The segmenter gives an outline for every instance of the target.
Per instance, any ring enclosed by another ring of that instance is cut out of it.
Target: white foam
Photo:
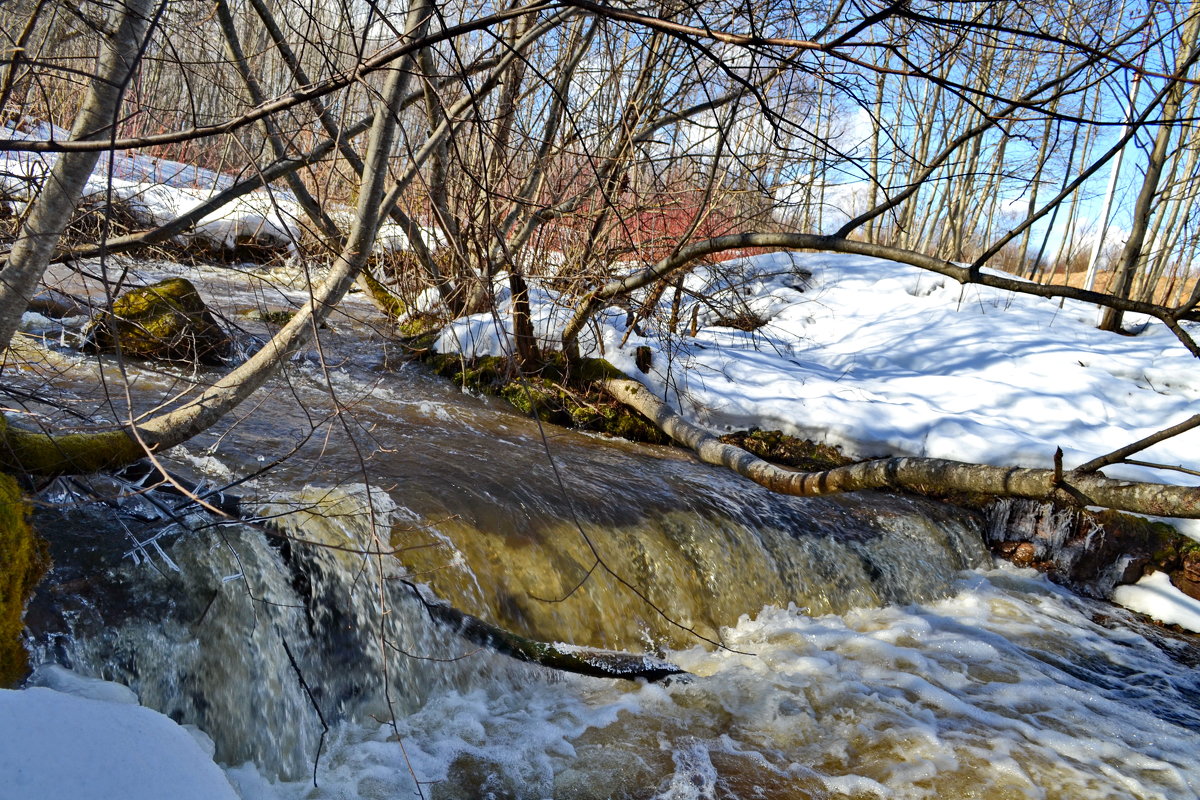
[[[665,799],[799,795],[920,799],[973,796],[1104,798],[1118,796],[1170,799],[1195,795],[1200,776],[1194,755],[1195,730],[1200,724],[1200,679],[1128,628],[1109,629],[1089,617],[1102,606],[1073,597],[1027,570],[964,573],[952,598],[926,605],[861,609],[842,616],[808,617],[794,609],[767,609],[725,631],[726,651],[697,647],[667,654],[697,677],[663,686],[567,677],[551,680],[533,668],[469,691],[444,693],[395,726],[342,727],[320,763],[317,790],[309,783],[270,784],[243,767],[229,771],[246,798],[386,797],[412,793],[413,779],[439,781],[446,796],[493,793],[497,796],[582,797],[602,786],[606,797],[652,796]]]

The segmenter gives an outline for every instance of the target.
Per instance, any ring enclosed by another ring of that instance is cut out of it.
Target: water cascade
[[[976,516],[928,501],[879,495],[818,499],[778,497],[678,452],[547,430],[484,399],[462,395],[411,365],[396,367],[366,333],[350,353],[326,353],[326,365],[299,362],[272,395],[272,413],[239,420],[238,437],[213,436],[165,456],[169,466],[194,478],[249,474],[303,431],[333,385],[340,405],[354,408],[356,438],[333,425],[298,455],[241,488],[259,524],[220,522],[194,509],[164,514],[128,497],[120,514],[72,484],[50,488],[36,522],[53,546],[56,566],[27,614],[35,659],[129,685],[144,703],[210,734],[230,777],[246,798],[320,798],[464,797],[579,798],[1186,798],[1200,793],[1195,747],[1200,735],[1200,651],[1192,640],[1144,625],[1118,609],[1066,592],[1029,570],[994,569]],[[515,661],[465,641],[431,618],[409,584],[517,633],[546,641],[652,653],[680,665],[692,675],[656,684],[581,677]]]

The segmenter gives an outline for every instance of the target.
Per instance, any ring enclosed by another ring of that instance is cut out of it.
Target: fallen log
[[[902,490],[939,498],[954,493],[970,493],[1050,501],[1072,506],[1095,506],[1145,515],[1184,518],[1200,518],[1200,488],[1107,478],[1098,471],[1072,471],[973,464],[943,459],[912,457],[880,458],[820,471],[796,471],[771,464],[736,446],[723,442],[702,428],[687,421],[640,383],[633,380],[610,378],[601,383],[617,399],[642,413],[674,440],[694,451],[704,462],[725,467],[773,491],[796,496],[813,496],[870,489]]]
[[[556,670],[594,677],[657,682],[676,675],[687,675],[686,671],[668,662],[646,655],[549,643],[520,636],[453,607],[443,601],[427,599],[416,584],[405,581],[434,621],[448,627],[470,642],[521,661],[538,664]]]

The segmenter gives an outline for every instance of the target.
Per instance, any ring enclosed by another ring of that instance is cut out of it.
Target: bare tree
[[[967,281],[1048,297],[1071,297],[1157,317],[1200,355],[1181,322],[1196,318],[1196,292],[1174,305],[1060,285],[1029,284],[980,271],[983,265],[1033,256],[1037,270],[1060,218],[1073,226],[1081,195],[1141,130],[1157,130],[1127,252],[1130,277],[1149,240],[1161,251],[1192,252],[1197,241],[1167,236],[1194,193],[1174,180],[1193,164],[1182,143],[1197,9],[1153,4],[1137,14],[1115,14],[1112,1],[847,7],[654,3],[646,7],[578,0],[511,4],[480,17],[471,8],[423,1],[406,10],[334,8],[221,0],[196,36],[173,37],[180,22],[173,9],[132,3],[119,9],[126,25],[104,35],[104,54],[70,140],[10,140],[7,150],[57,154],[54,171],[31,206],[4,266],[0,333],[7,340],[50,259],[111,252],[163,241],[254,188],[282,184],[299,203],[321,249],[338,255],[306,308],[245,364],[162,415],[107,435],[105,448],[88,451],[82,442],[7,430],[17,468],[48,472],[105,467],[195,435],[254,392],[360,279],[390,314],[406,314],[405,291],[434,286],[450,315],[494,307],[496,279],[503,274],[511,297],[519,363],[534,371],[549,343],[534,341],[526,298],[531,277],[550,281],[578,302],[578,310],[557,346],[575,358],[579,333],[599,308],[651,285],[653,298],[682,291],[677,275],[697,259],[737,249],[798,247],[880,255]],[[59,246],[59,236],[99,153],[127,147],[165,152],[193,144],[246,174],[192,212],[151,229],[75,250]],[[13,15],[12,41],[22,49],[3,66],[0,100],[62,92],[71,71],[56,62],[56,5],[36,2]],[[1114,124],[1100,98],[1136,78],[1152,87],[1120,137],[1095,145]],[[366,273],[378,230],[389,218],[405,232],[414,254],[391,273]],[[1154,219],[1148,214],[1167,189],[1179,201]],[[43,74],[30,54],[37,41],[54,69]],[[354,196],[355,213],[337,217],[333,199]],[[280,24],[290,8],[305,24]],[[144,119],[152,111],[164,123],[152,131]],[[70,39],[76,53],[89,36]],[[975,259],[969,268],[946,259]]]
[[[1130,294],[1137,264],[1142,259],[1154,203],[1159,191],[1159,185],[1167,159],[1169,146],[1176,134],[1176,123],[1183,104],[1186,85],[1184,81],[1200,55],[1196,34],[1200,27],[1200,4],[1193,3],[1180,30],[1178,55],[1174,73],[1168,81],[1168,89],[1161,108],[1161,118],[1151,151],[1148,155],[1145,173],[1132,212],[1132,228],[1118,261],[1111,291],[1124,298]],[[1121,329],[1122,311],[1108,307],[1100,324],[1102,330],[1117,331]]]
[[[0,272],[0,342],[7,343],[15,332],[21,316],[35,292],[35,288],[97,162],[100,152],[93,150],[59,155],[27,215],[19,235]],[[115,137],[121,99],[134,74],[143,46],[153,4],[147,0],[131,0],[127,4],[114,6],[112,15],[107,23],[112,32],[104,38],[93,78],[82,100],[71,134],[74,140],[104,141]]]

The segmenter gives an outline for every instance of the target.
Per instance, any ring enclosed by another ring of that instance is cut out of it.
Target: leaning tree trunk
[[[290,321],[256,354],[194,398],[176,408],[134,426],[117,431],[55,435],[29,432],[0,423],[0,469],[39,475],[76,474],[118,468],[147,454],[181,444],[214,424],[264,384],[310,336],[346,294],[366,262],[382,216],[409,185],[434,146],[446,135],[450,126],[442,125],[410,162],[404,175],[387,192],[388,165],[397,125],[399,103],[406,93],[410,72],[395,68],[388,78],[371,131],[355,224],[328,276]]]
[[[0,422],[0,469],[39,475],[76,474],[117,468],[145,455],[180,444],[210,427],[262,386],[311,336],[335,306],[339,304],[365,266],[382,218],[397,202],[435,150],[458,129],[462,112],[498,84],[498,72],[508,64],[503,59],[489,78],[474,92],[453,106],[416,153],[412,155],[403,173],[387,191],[388,169],[401,109],[413,73],[401,65],[392,69],[375,112],[364,164],[356,221],[327,277],[286,325],[251,358],[193,398],[167,412],[119,431],[53,435],[20,430]],[[423,15],[415,5],[407,36],[411,37]],[[532,31],[529,37],[557,24],[562,13]],[[518,49],[505,58],[518,58]]]
[[[6,346],[14,334],[86,185],[99,157],[99,151],[62,152],[49,172],[5,263],[0,271],[0,345]],[[124,92],[140,59],[142,45],[147,30],[151,0],[128,0],[115,6],[113,30],[102,43],[95,75],[90,82],[71,131],[72,140],[102,140],[115,138],[115,123]]]

